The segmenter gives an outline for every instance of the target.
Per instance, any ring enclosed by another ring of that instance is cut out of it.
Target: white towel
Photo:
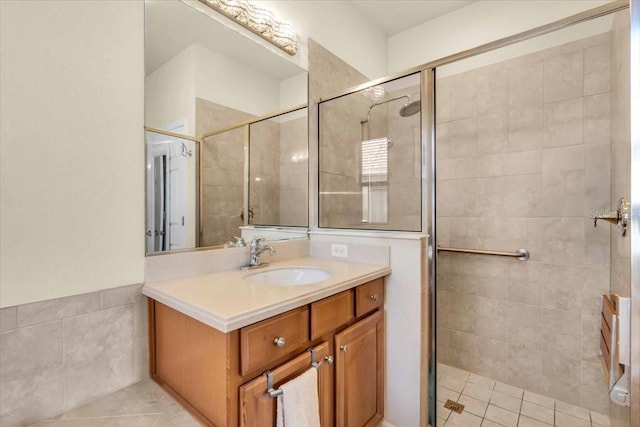
[[[284,392],[277,399],[276,427],[320,427],[319,414],[318,385],[318,370],[312,367],[304,373],[279,387]]]

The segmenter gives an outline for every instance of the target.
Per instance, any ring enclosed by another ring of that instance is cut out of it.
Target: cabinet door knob
[[[373,294],[372,296],[371,294],[369,298],[373,301],[378,301],[379,298],[377,294]]]
[[[326,360],[328,364],[333,364],[334,360],[334,357],[332,356],[325,356],[325,362]]]
[[[348,348],[348,345],[341,345],[340,348],[342,351],[346,353]]]
[[[281,348],[285,346],[286,342],[285,338],[283,337],[276,337],[278,338],[274,338],[273,342],[276,346]]]

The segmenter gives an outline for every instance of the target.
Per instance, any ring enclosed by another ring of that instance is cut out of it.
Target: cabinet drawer
[[[313,340],[346,324],[354,318],[353,311],[354,302],[353,298],[353,294],[350,290],[318,301],[311,304],[311,339]]]
[[[384,303],[384,283],[383,278],[379,278],[365,284],[361,285],[356,288],[356,316],[359,317],[379,307],[382,307]]]
[[[244,375],[287,356],[303,347],[309,340],[309,310],[307,305],[246,327],[240,330],[241,366],[241,374]]]

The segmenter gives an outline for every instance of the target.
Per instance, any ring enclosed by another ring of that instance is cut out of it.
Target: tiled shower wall
[[[27,425],[44,418],[53,416],[148,377],[148,329],[146,297],[141,294],[141,284],[0,309],[0,425],[7,427]]]
[[[395,101],[368,109],[382,100],[370,97],[365,91],[324,102],[320,108],[320,206],[320,225],[324,227],[420,231],[421,227],[421,166],[420,136],[420,114],[402,118],[399,113],[406,100]],[[360,161],[361,141],[386,137],[392,142],[388,149],[388,220],[385,224],[362,223],[361,165]],[[391,99],[403,95],[411,94],[414,101],[419,99],[419,76],[413,75],[399,80],[414,82],[411,86],[395,92],[387,92],[384,99]],[[365,122],[369,112],[369,120]]]
[[[389,215],[388,229],[420,231],[422,219],[421,192],[421,166],[420,113],[407,117],[402,117],[399,112],[406,100],[390,104],[387,115],[388,133],[393,145],[389,148],[389,197],[388,201]],[[420,100],[420,80],[418,76],[413,76],[409,79],[415,79],[416,84],[403,90],[390,94],[390,98],[409,94],[411,101]]]
[[[250,125],[250,153],[249,204],[254,214],[252,224],[271,225],[279,225],[280,189],[280,126],[276,121],[267,120]]]
[[[366,117],[368,107],[374,102],[362,94],[358,93],[323,103],[320,107],[320,143],[319,147],[320,189],[320,225],[324,227],[347,228],[360,228],[362,224],[362,198],[361,191],[359,153],[362,139],[362,132],[361,121]],[[374,132],[372,127],[372,134],[380,135],[380,132]]]
[[[437,228],[438,245],[505,251],[527,248],[532,254],[529,262],[493,257],[440,253],[438,268],[438,353],[439,361],[564,401],[608,413],[608,397],[598,356],[600,295],[609,291],[609,249],[610,227],[607,222],[593,228],[592,210],[608,210],[610,202],[611,147],[610,142],[610,34],[604,34],[437,80],[436,87],[437,154],[438,158]]]
[[[309,39],[309,99],[313,101],[323,97],[331,96],[337,92],[368,81],[367,77],[312,39]],[[318,188],[318,180],[319,172],[317,168],[320,155],[318,137],[318,104],[312,101],[309,105],[309,144],[309,175],[310,189],[309,208],[312,213],[318,209],[315,193]],[[336,217],[343,216],[344,206],[349,206],[344,197],[330,201],[338,208],[336,213],[330,213]],[[337,182],[329,188],[339,188],[344,187],[346,178],[341,177],[338,173],[335,177],[326,175],[321,179],[333,179]],[[320,194],[318,199],[324,199],[320,206],[325,209],[327,200],[324,194]],[[357,138],[360,138],[359,122],[362,118],[358,118]],[[319,216],[323,218],[328,212],[324,212]],[[320,224],[326,226],[321,219]],[[352,119],[356,120],[355,114]]]
[[[280,136],[279,159],[280,183],[279,187],[280,193],[285,196],[279,198],[279,224],[286,226],[308,226],[308,124],[307,109],[302,117],[287,121],[280,124]]]
[[[239,228],[243,223],[240,216],[243,203],[244,181],[244,145],[245,131],[242,127],[214,136],[205,139],[203,146],[202,182],[203,192],[201,203],[202,207],[201,228],[202,226],[201,246],[222,245],[239,234]],[[202,99],[196,97],[196,134],[199,135],[237,123],[253,118],[247,113]]]
[[[251,223],[267,225],[307,226],[307,120],[306,116],[283,122],[268,120],[251,125],[250,190],[250,204],[254,214]],[[243,204],[244,182],[244,150],[245,128],[238,128],[205,139],[202,170],[203,188],[203,214],[201,220],[203,232],[201,246],[222,245],[238,234],[243,221],[240,215]],[[205,100],[196,98],[196,133],[201,134],[255,118],[250,114]],[[293,155],[303,156],[302,160],[296,162],[292,160]]]
[[[611,137],[612,159],[612,175],[611,208],[616,209],[619,198],[623,196],[629,199],[631,182],[630,171],[631,146],[630,139],[630,55],[630,44],[629,10],[616,13],[611,34]],[[627,297],[631,296],[631,245],[630,236],[622,237],[612,228],[611,237],[611,292]],[[629,426],[629,408],[623,408],[611,403],[610,419],[613,427]]]

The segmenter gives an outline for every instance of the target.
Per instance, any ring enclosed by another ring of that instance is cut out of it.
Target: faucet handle
[[[261,242],[264,242],[265,240],[265,238],[255,238],[251,240],[251,246],[255,247],[259,247]]]

